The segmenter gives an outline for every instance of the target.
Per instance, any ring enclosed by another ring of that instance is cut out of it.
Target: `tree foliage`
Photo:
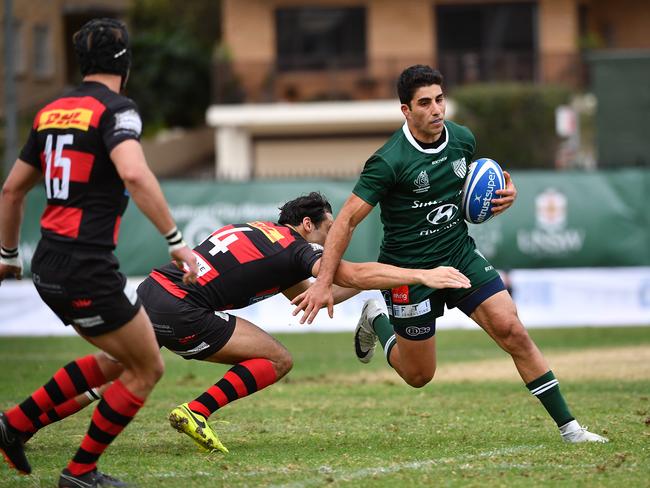
[[[455,120],[471,129],[477,138],[477,157],[489,157],[500,162],[509,168],[533,169],[534,168],[554,168],[555,154],[560,140],[555,131],[555,110],[557,106],[568,103],[571,93],[569,89],[557,86],[522,83],[508,83],[504,84],[480,84],[463,86],[454,90],[451,95],[459,106]]]
[[[128,94],[137,102],[148,127],[196,126],[204,123],[205,111],[210,101],[210,79],[212,51],[219,39],[220,13],[220,2],[213,0],[185,0],[181,2],[169,0],[135,0],[132,5],[129,18],[132,35],[133,57],[132,75],[128,85]]]

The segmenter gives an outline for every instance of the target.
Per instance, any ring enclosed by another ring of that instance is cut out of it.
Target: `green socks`
[[[393,328],[387,316],[383,314],[376,317],[372,324],[372,326],[375,331],[382,346],[383,347],[388,364],[392,366],[390,362],[390,352],[396,343],[396,340]]]
[[[538,398],[559,427],[566,424],[574,419],[570,412],[566,403],[559,389],[559,383],[550,369],[547,373],[527,384],[526,385],[530,392]]]

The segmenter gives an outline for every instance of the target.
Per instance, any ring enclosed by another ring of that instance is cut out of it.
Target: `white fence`
[[[633,268],[587,268],[540,270],[512,270],[509,275],[520,318],[527,327],[612,326],[621,325],[650,326],[650,267]],[[380,292],[374,291],[363,293],[335,307],[334,319],[329,319],[325,311],[321,311],[313,325],[300,325],[298,319],[291,314],[293,308],[283,295],[279,295],[233,313],[249,320],[269,332],[350,331],[355,327],[363,301],[368,298],[376,298],[381,301]],[[31,282],[5,281],[0,288],[0,336],[17,336],[73,335],[72,328],[64,326],[39,298]],[[473,322],[455,308],[447,312],[437,323],[437,329],[468,328],[477,327]],[[140,282],[134,278],[134,284]]]

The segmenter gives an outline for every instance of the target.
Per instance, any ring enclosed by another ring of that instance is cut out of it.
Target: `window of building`
[[[536,4],[527,2],[462,5],[444,5],[436,7],[439,67],[449,84],[485,81],[499,81],[534,80],[537,72],[537,56],[536,41],[537,37]]]
[[[364,67],[366,62],[366,13],[364,8],[295,7],[276,9],[277,66],[280,71],[301,70],[316,70]]]
[[[52,39],[50,27],[44,24],[38,24],[33,27],[33,55],[34,53],[33,63],[34,75],[38,78],[48,78],[52,76],[54,72]]]

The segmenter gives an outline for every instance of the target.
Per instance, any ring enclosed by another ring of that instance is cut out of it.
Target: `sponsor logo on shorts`
[[[184,351],[171,351],[180,356],[190,356],[209,348],[210,346],[206,342],[202,341],[199,345],[194,348],[190,350]]]
[[[80,318],[73,319],[73,323],[78,326],[82,328],[89,328],[104,324],[104,321],[100,314],[95,316]]]
[[[394,318],[408,318],[417,317],[425,315],[431,311],[431,307],[430,300],[426,299],[425,301],[415,304],[403,305],[392,305],[393,312]]]
[[[161,335],[172,336],[174,335],[173,329],[170,325],[164,324],[160,324],[152,323],[154,330],[157,335]]]
[[[401,304],[405,304],[409,303],[409,287],[406,285],[398,287],[391,289],[391,297],[393,303]]]
[[[406,334],[410,336],[414,337],[427,334],[431,332],[431,327],[429,326],[420,327],[416,326],[409,326],[405,328],[405,330]]]
[[[92,299],[88,299],[80,298],[82,299],[78,299],[72,300],[72,307],[76,309],[85,308],[89,308],[92,304]]]
[[[60,285],[52,283],[47,283],[43,282],[38,274],[34,273],[32,275],[32,279],[36,287],[51,294],[61,294],[64,292],[64,288]]]
[[[486,266],[484,269],[485,272],[491,271],[495,269],[494,268],[491,264],[490,266]]]
[[[179,339],[179,343],[184,344],[190,342],[195,339],[197,335],[196,334],[192,334],[192,335],[184,337]]]

